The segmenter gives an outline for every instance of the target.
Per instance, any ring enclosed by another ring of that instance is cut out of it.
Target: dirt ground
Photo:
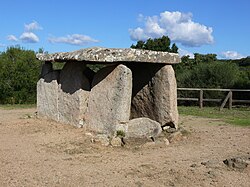
[[[90,136],[85,135],[84,129],[80,129],[46,120],[33,117],[35,109],[26,109],[6,110],[0,109],[0,186],[59,186],[75,186],[181,186],[233,186],[250,187],[250,164],[244,169],[232,169],[225,165],[222,161],[228,158],[241,157],[250,158],[250,128],[233,126],[226,124],[220,120],[201,118],[190,116],[180,116],[180,125],[187,131],[179,139],[167,145],[164,142],[152,143],[141,146],[107,147],[102,146],[97,143],[91,143]]]

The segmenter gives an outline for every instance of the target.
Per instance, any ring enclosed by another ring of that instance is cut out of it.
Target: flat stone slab
[[[180,62],[180,56],[176,53],[161,52],[146,50],[127,48],[107,48],[95,47],[91,48],[81,49],[76,51],[70,52],[65,52],[50,54],[44,54],[40,53],[36,55],[37,59],[42,61],[53,62],[78,61],[88,63],[103,63],[126,62],[140,62],[153,63],[172,64],[176,64]]]

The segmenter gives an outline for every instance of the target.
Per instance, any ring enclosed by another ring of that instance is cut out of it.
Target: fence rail
[[[199,91],[199,97],[197,98],[179,98],[178,96],[177,100],[182,101],[198,101],[199,103],[199,107],[202,108],[205,101],[215,102],[219,102],[221,103],[220,110],[222,110],[225,106],[228,101],[228,103],[229,109],[233,109],[232,108],[233,103],[249,103],[250,105],[250,100],[243,100],[233,99],[233,92],[250,92],[250,90],[248,89],[219,89],[201,88],[177,88],[177,90],[182,91]],[[222,99],[204,98],[204,91],[213,91],[228,92],[228,93],[224,99],[222,97]]]

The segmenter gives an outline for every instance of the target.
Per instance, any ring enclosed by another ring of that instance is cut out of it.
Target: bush
[[[246,77],[242,77],[242,73],[239,68],[235,63],[225,62],[220,62],[214,61],[216,62],[204,63],[200,63],[196,65],[191,68],[187,66],[182,65],[182,69],[181,67],[176,68],[176,73],[177,83],[178,87],[193,88],[234,88],[239,82],[243,82],[248,79]],[[223,92],[207,91],[204,94],[204,98],[224,98],[226,93]],[[178,91],[178,97],[188,97],[199,98],[199,92],[195,91]],[[192,104],[189,102],[182,102],[179,104],[185,104]],[[209,105],[214,104],[210,103]]]

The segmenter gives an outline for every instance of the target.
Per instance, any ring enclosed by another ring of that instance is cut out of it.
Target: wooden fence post
[[[229,93],[231,92],[230,90],[226,97],[222,103],[220,107],[220,111],[223,109],[229,99],[231,94]]]
[[[232,108],[232,103],[233,99],[232,98],[233,94],[232,93],[234,92],[230,91],[229,94],[229,110],[233,109]]]
[[[203,90],[201,88],[199,98],[199,108],[203,108]]]

